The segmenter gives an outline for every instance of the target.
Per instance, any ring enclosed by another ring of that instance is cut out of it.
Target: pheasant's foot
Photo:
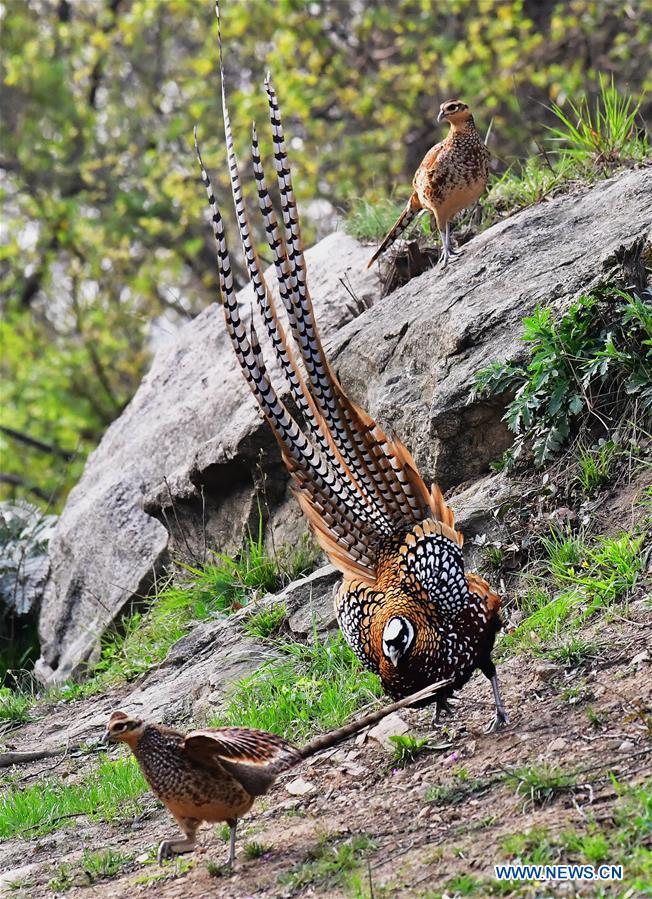
[[[436,702],[436,709],[433,722],[436,725],[440,724],[442,716],[445,715],[449,717],[453,717],[455,710],[454,705],[453,707],[448,699],[438,699]]]
[[[195,847],[195,840],[164,840],[159,845],[157,853],[157,860],[160,865],[164,860],[168,860],[178,854],[193,851]]]
[[[487,727],[485,732],[490,733],[498,731],[509,725],[510,721],[505,709],[502,707],[497,710],[494,719]]]

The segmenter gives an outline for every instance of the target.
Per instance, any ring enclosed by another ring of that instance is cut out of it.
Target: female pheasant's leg
[[[190,818],[175,818],[178,822],[185,836],[184,840],[179,838],[162,841],[159,846],[157,854],[157,859],[160,865],[164,859],[168,859],[177,854],[193,851],[196,845],[195,835],[200,822],[198,819]]]
[[[232,870],[234,864],[235,858],[236,835],[237,819],[232,819],[227,821],[230,828],[230,839],[229,852],[225,865]]]
[[[461,251],[455,248],[452,243],[452,235],[450,227],[450,223],[447,223],[446,228],[446,240],[447,240],[449,256],[454,257],[461,255]]]
[[[440,236],[442,245],[442,250],[439,262],[441,265],[442,269],[445,269],[448,263],[449,257],[449,251],[447,238],[447,234],[448,224],[445,229],[439,231]]]

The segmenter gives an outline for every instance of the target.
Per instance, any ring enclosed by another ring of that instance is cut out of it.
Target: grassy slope
[[[371,745],[338,753],[334,762],[321,758],[302,773],[315,789],[304,798],[289,798],[281,782],[244,822],[238,872],[215,885],[221,848],[217,835],[204,834],[205,850],[159,870],[153,863],[153,847],[170,830],[165,813],[146,791],[132,761],[98,761],[91,751],[4,775],[0,807],[0,834],[5,840],[0,866],[14,868],[31,863],[15,880],[12,895],[27,897],[62,894],[119,897],[152,882],[158,896],[246,895],[399,896],[534,895],[530,886],[497,884],[492,865],[500,861],[624,863],[626,886],[580,887],[578,895],[638,896],[652,879],[650,856],[652,802],[649,775],[652,746],[652,701],[641,690],[649,682],[650,582],[646,568],[651,512],[649,437],[638,420],[628,431],[616,422],[604,442],[577,441],[551,469],[550,460],[566,438],[540,459],[561,490],[555,499],[544,488],[531,500],[529,550],[514,521],[511,532],[518,545],[494,543],[485,548],[485,566],[497,582],[503,579],[512,625],[498,645],[502,684],[513,725],[498,736],[482,732],[491,707],[488,685],[478,676],[462,693],[458,713],[451,723],[431,733],[428,712],[407,714],[414,732],[394,746],[394,755]],[[70,701],[70,715],[81,714],[93,699],[134,678],[164,658],[172,643],[208,615],[226,614],[306,567],[305,553],[279,567],[254,539],[238,561],[221,558],[203,569],[186,569],[183,578],[166,586],[149,614],[128,620],[123,633],[108,636],[96,674],[84,685],[70,685],[33,705],[33,696],[0,695],[0,715],[11,725],[47,713],[48,702]],[[296,738],[337,724],[378,691],[372,676],[363,674],[340,638],[312,647],[281,642],[282,657],[239,685],[219,721],[262,726]],[[632,128],[635,104],[618,106],[619,98],[605,84],[601,107],[594,113],[579,105],[575,121],[560,122],[566,149],[554,170],[539,158],[493,183],[484,206],[489,217],[612,170],[614,165],[646,155],[650,148]],[[260,640],[278,640],[284,609],[254,612],[245,628]],[[547,515],[563,500],[572,517],[551,532]],[[394,210],[364,211],[385,227]],[[540,484],[541,476],[522,466],[518,476]],[[521,444],[537,440],[524,429]],[[7,739],[20,742],[19,729]]]

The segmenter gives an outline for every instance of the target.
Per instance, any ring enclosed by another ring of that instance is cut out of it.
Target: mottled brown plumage
[[[432,147],[427,153],[416,172],[413,181],[413,192],[402,214],[387,234],[368,264],[368,268],[405,229],[421,210],[427,211],[434,217],[442,239],[442,267],[446,266],[450,255],[455,255],[450,243],[450,223],[456,214],[476,201],[485,189],[489,171],[489,153],[475,126],[473,118],[467,105],[456,100],[449,100],[441,105],[438,121],[446,120],[450,125],[450,131],[445,140]]]
[[[426,701],[447,684],[443,681],[396,703],[385,706],[341,728],[318,737],[299,748],[273,733],[238,727],[195,730],[185,735],[167,726],[149,723],[120,711],[113,712],[107,724],[104,739],[111,742],[125,742],[131,749],[152,791],[161,801],[180,826],[183,836],[161,841],[158,852],[159,860],[194,850],[197,829],[202,822],[227,822],[232,830],[227,865],[234,865],[236,823],[251,807],[257,797],[266,793],[279,775],[320,751],[334,746],[400,708]]]

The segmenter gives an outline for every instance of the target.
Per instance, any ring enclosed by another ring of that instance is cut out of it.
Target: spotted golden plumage
[[[376,710],[345,726],[321,736],[298,748],[275,734],[239,727],[198,729],[185,734],[164,725],[149,723],[120,711],[113,712],[107,723],[104,740],[108,742],[125,742],[132,751],[151,789],[178,823],[183,835],[162,841],[158,850],[159,861],[195,849],[197,829],[202,822],[228,822],[231,832],[228,865],[233,867],[237,821],[250,809],[257,797],[266,793],[279,775],[320,751],[334,746],[400,708],[427,700],[443,684],[437,684],[400,701]]]
[[[294,349],[281,323],[252,243],[241,189],[222,77],[222,98],[227,152],[235,208],[244,254],[261,317],[288,384],[294,415],[279,395],[270,379],[253,320],[245,325],[240,317],[222,219],[197,145],[197,154],[211,209],[217,249],[219,282],[226,326],[244,376],[276,436],[298,500],[322,549],[345,577],[335,603],[342,632],[362,662],[380,675],[387,693],[397,698],[446,676],[453,679],[455,688],[465,683],[477,667],[492,681],[496,706],[496,723],[507,721],[490,652],[500,625],[500,599],[479,576],[465,573],[461,548],[463,537],[454,527],[454,516],[436,485],[428,490],[409,451],[395,438],[391,440],[368,414],[348,398],[332,370],[322,346],[307,285],[299,221],[277,99],[269,77],[265,84],[271,119],[273,148],[285,230],[282,237],[267,187],[254,127],[251,152],[259,202],[274,262],[280,294],[294,342]],[[438,705],[444,707],[450,688],[438,695]]]
[[[448,136],[429,150],[416,172],[413,181],[413,191],[402,214],[386,235],[368,264],[369,267],[405,229],[412,220],[422,211],[428,211],[435,219],[442,241],[442,267],[446,266],[450,256],[457,253],[451,248],[450,235],[450,222],[458,212],[474,203],[486,188],[489,170],[489,153],[475,125],[473,117],[467,105],[457,100],[449,100],[441,105],[437,122],[447,121],[451,127]]]

